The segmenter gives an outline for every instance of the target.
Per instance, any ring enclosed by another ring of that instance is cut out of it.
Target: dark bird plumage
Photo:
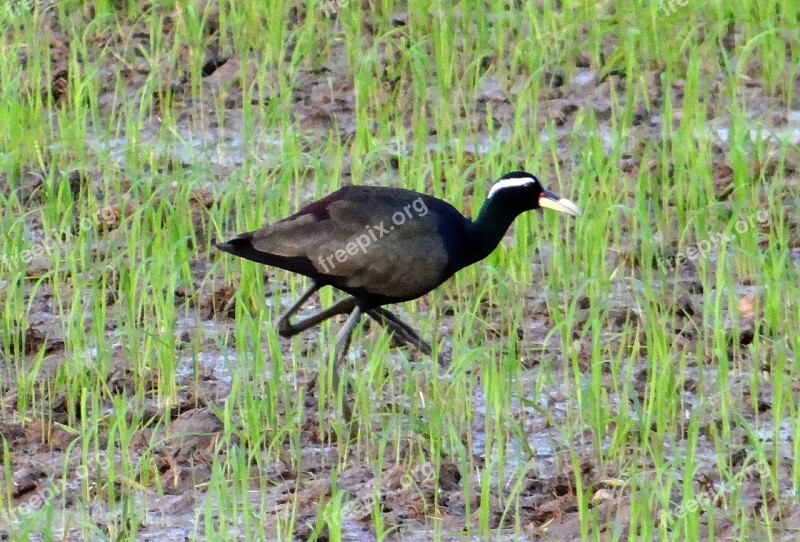
[[[488,198],[476,222],[466,218],[450,204],[434,197],[399,188],[364,186],[346,186],[306,206],[288,218],[216,245],[218,249],[249,260],[278,267],[310,277],[321,286],[329,285],[355,296],[363,309],[415,299],[433,290],[460,269],[485,258],[494,250],[513,221],[522,212],[538,208],[541,196],[557,202],[559,198],[544,190],[534,176],[523,172],[516,172],[502,176],[497,183],[510,179],[530,179],[530,184],[496,188],[492,198]]]
[[[543,207],[578,216],[579,212],[575,204],[545,190],[535,176],[522,171],[505,174],[493,186],[476,220],[467,219],[449,203],[421,193],[398,188],[362,186],[346,186],[306,206],[291,216],[271,225],[241,235],[216,247],[230,254],[304,275],[313,280],[312,288],[280,318],[278,328],[282,335],[290,336],[336,314],[351,313],[337,341],[340,359],[346,351],[350,335],[362,313],[366,313],[393,331],[401,341],[415,344],[428,353],[431,349],[411,328],[381,306],[417,298],[433,290],[459,270],[488,256],[497,246],[515,218],[523,212]],[[351,296],[295,325],[288,320],[310,296],[322,286],[332,286]]]
[[[332,286],[358,298],[363,309],[414,299],[428,292],[445,280],[455,271],[448,261],[449,245],[455,248],[464,236],[464,218],[450,205],[440,200],[403,189],[365,186],[346,186],[323,199],[310,204],[286,219],[258,230],[246,233],[217,247],[238,256],[305,275],[324,285]],[[403,217],[404,223],[397,225],[391,217],[398,212],[396,219]],[[423,210],[424,216],[413,210],[412,204]],[[403,210],[404,205],[410,210],[411,218]]]

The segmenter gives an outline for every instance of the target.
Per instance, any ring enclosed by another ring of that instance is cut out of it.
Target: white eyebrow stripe
[[[528,184],[532,184],[536,182],[535,178],[527,177],[514,177],[501,180],[495,183],[491,188],[488,194],[487,199],[492,197],[497,191],[507,188],[523,186]]]

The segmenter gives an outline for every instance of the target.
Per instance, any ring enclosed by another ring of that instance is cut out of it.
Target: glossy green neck
[[[491,198],[486,200],[477,218],[472,224],[472,231],[473,245],[471,249],[474,255],[474,261],[479,261],[486,257],[496,248],[515,219],[523,211],[504,204],[500,200]]]

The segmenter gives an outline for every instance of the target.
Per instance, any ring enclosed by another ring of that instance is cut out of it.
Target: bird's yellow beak
[[[565,198],[562,198],[551,192],[545,190],[539,197],[539,207],[553,210],[576,217],[580,217],[581,213],[577,206],[571,201]]]

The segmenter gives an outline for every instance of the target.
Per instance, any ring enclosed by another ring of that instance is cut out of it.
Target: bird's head
[[[581,215],[577,206],[571,201],[561,197],[545,189],[537,178],[532,174],[522,171],[517,171],[506,174],[499,178],[491,188],[488,194],[487,200],[515,208],[519,211],[532,210],[542,208],[553,210],[577,217]]]

